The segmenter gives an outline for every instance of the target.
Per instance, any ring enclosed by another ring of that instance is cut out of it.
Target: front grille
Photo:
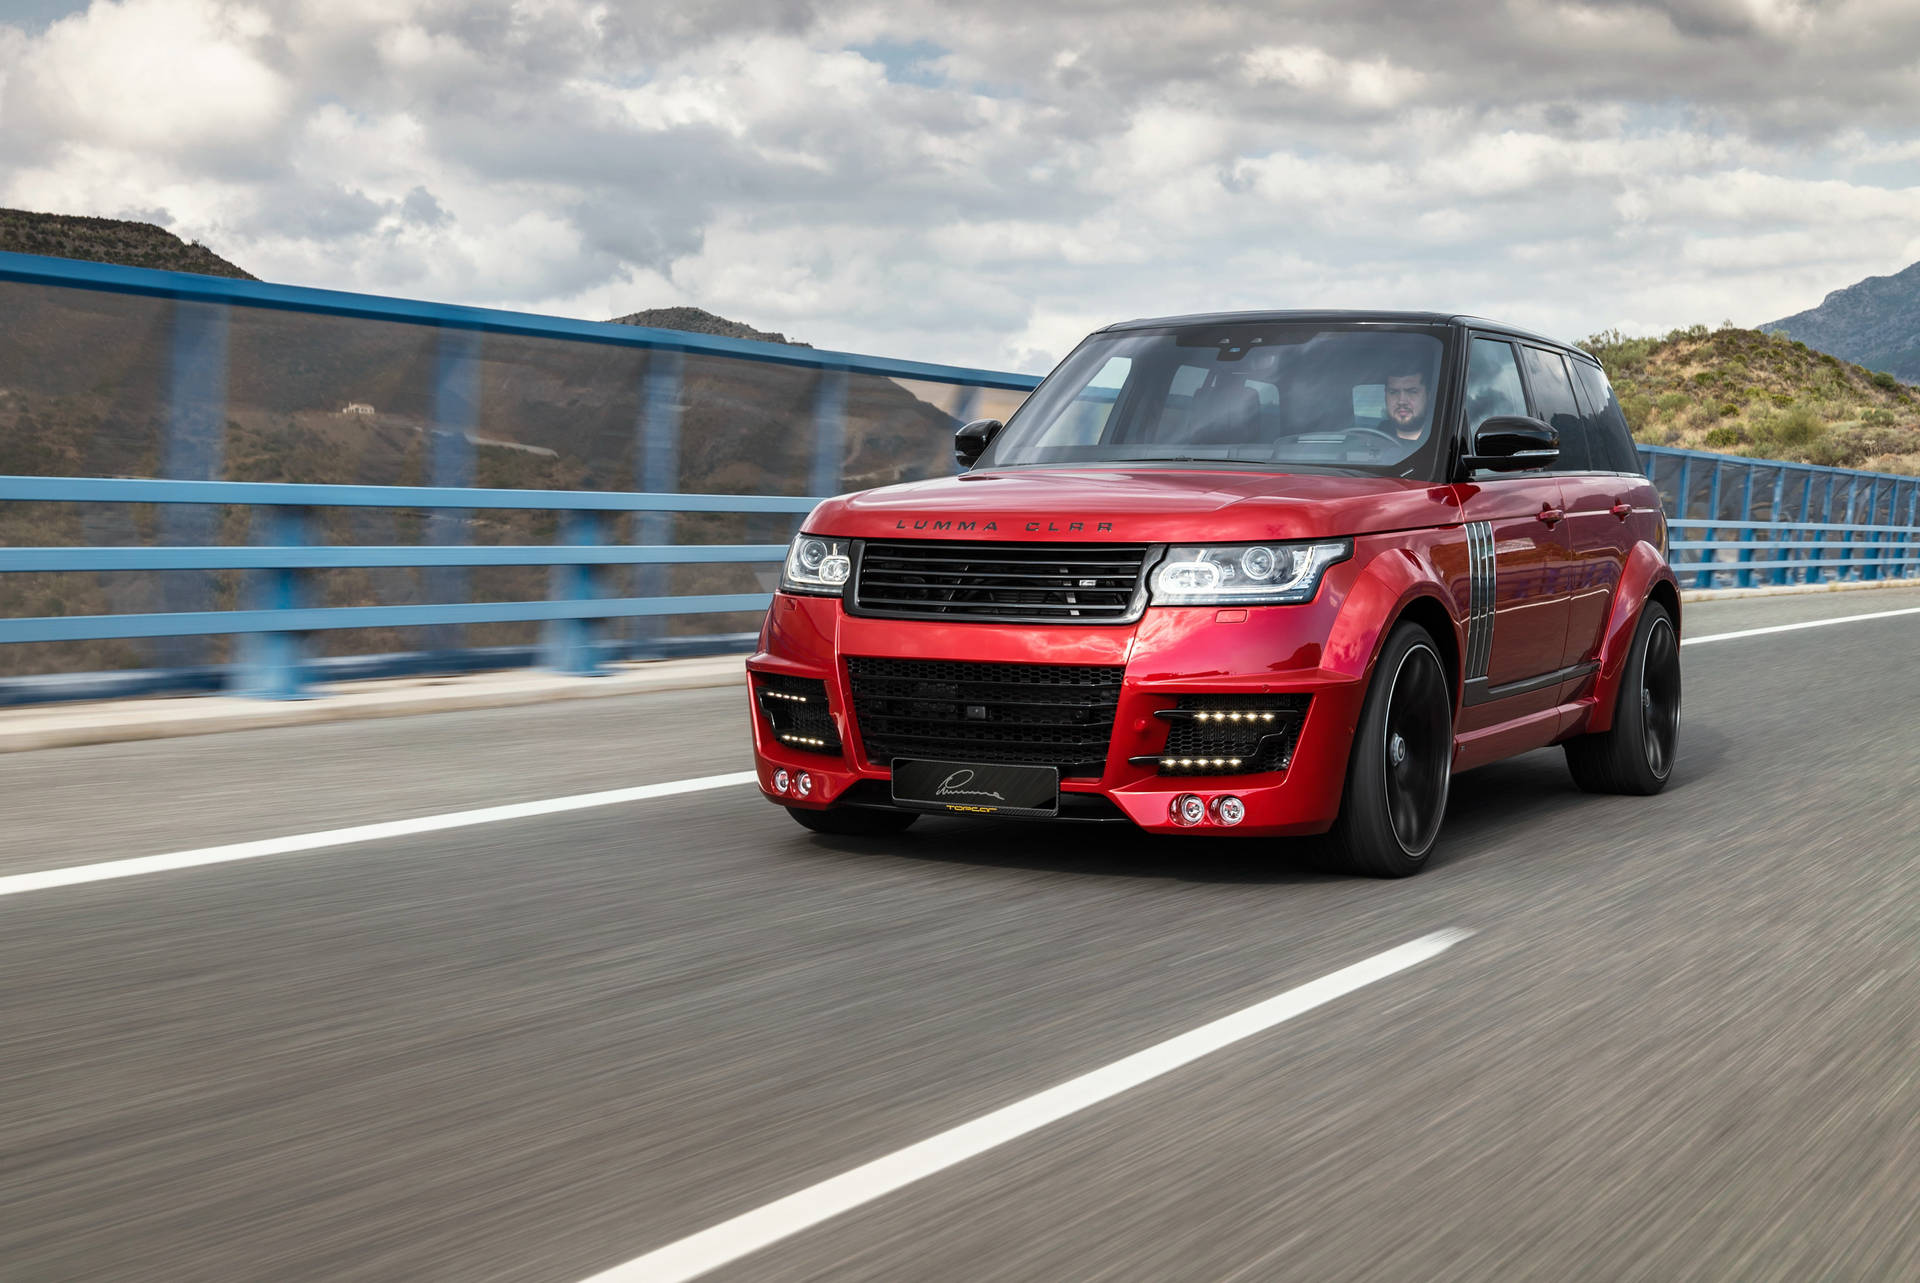
[[[1124,671],[1122,667],[982,663],[849,657],[853,710],[869,761],[887,766],[895,757],[989,763],[1016,763],[1059,767],[1063,776],[1097,777],[1103,773]]]
[[[753,678],[756,700],[775,739],[788,747],[804,751],[839,755],[842,747],[828,707],[825,683],[820,680],[777,674],[756,673]]]
[[[1155,761],[1161,774],[1241,774],[1284,770],[1289,765],[1311,697],[1303,695],[1210,695],[1181,697],[1177,708],[1162,714],[1170,723],[1166,747]]]
[[[985,544],[941,541],[867,542],[862,546],[849,599],[851,614],[902,618],[974,618],[1006,621],[1081,624],[1127,623],[1137,619],[1146,601],[1142,575],[1147,549],[1141,545]]]

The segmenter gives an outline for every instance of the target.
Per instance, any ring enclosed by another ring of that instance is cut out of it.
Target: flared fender
[[[1659,585],[1665,584],[1672,592],[1666,604],[1675,615],[1675,625],[1678,630],[1680,591],[1672,570],[1652,546],[1640,542],[1631,551],[1604,630],[1598,678],[1594,690],[1595,706],[1584,728],[1588,733],[1610,730],[1620,684],[1642,608]]]
[[[1449,661],[1457,694],[1459,681],[1458,658],[1464,647],[1464,607],[1456,601],[1448,585],[1432,564],[1429,547],[1390,549],[1374,555],[1351,585],[1329,635],[1321,668],[1361,679],[1366,678],[1393,625],[1410,610],[1433,631],[1447,630],[1440,639],[1450,650]]]

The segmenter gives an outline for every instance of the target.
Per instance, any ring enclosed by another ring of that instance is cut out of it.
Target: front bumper
[[[889,804],[890,762],[869,760],[854,713],[845,656],[878,656],[979,663],[1118,666],[1125,672],[1104,767],[1098,777],[1062,779],[1061,818],[1123,818],[1148,831],[1245,835],[1298,835],[1326,831],[1337,814],[1365,680],[1323,667],[1324,647],[1340,605],[1338,589],[1326,583],[1315,601],[1289,607],[1151,607],[1137,624],[1108,627],[880,620],[846,615],[838,599],[777,594],[770,608],[757,652],[748,659],[749,672],[822,680],[842,747],[839,753],[806,751],[778,742],[748,689],[759,783],[767,799],[798,808]],[[1130,763],[1128,758],[1160,755],[1170,726],[1154,712],[1174,707],[1183,695],[1309,695],[1313,697],[1286,770],[1233,775],[1161,775],[1157,766]],[[1207,800],[1230,794],[1245,803],[1245,820],[1236,826],[1181,827],[1169,814],[1174,799],[1189,792]],[[775,790],[772,778],[780,770],[808,773],[813,789],[805,799]]]

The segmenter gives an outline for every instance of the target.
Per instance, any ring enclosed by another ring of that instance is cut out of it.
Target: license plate
[[[893,759],[892,797],[896,803],[922,809],[963,814],[995,814],[1018,817],[1055,816],[1059,809],[1059,770],[1052,767]]]

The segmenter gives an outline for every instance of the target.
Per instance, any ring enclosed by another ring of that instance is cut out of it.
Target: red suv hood
[[[838,537],[1034,541],[1233,543],[1333,537],[1436,526],[1459,520],[1453,488],[1401,479],[1240,471],[1192,471],[1155,468],[1062,470],[1038,468],[976,473],[885,487],[827,500],[816,508],[804,527],[808,532]]]

